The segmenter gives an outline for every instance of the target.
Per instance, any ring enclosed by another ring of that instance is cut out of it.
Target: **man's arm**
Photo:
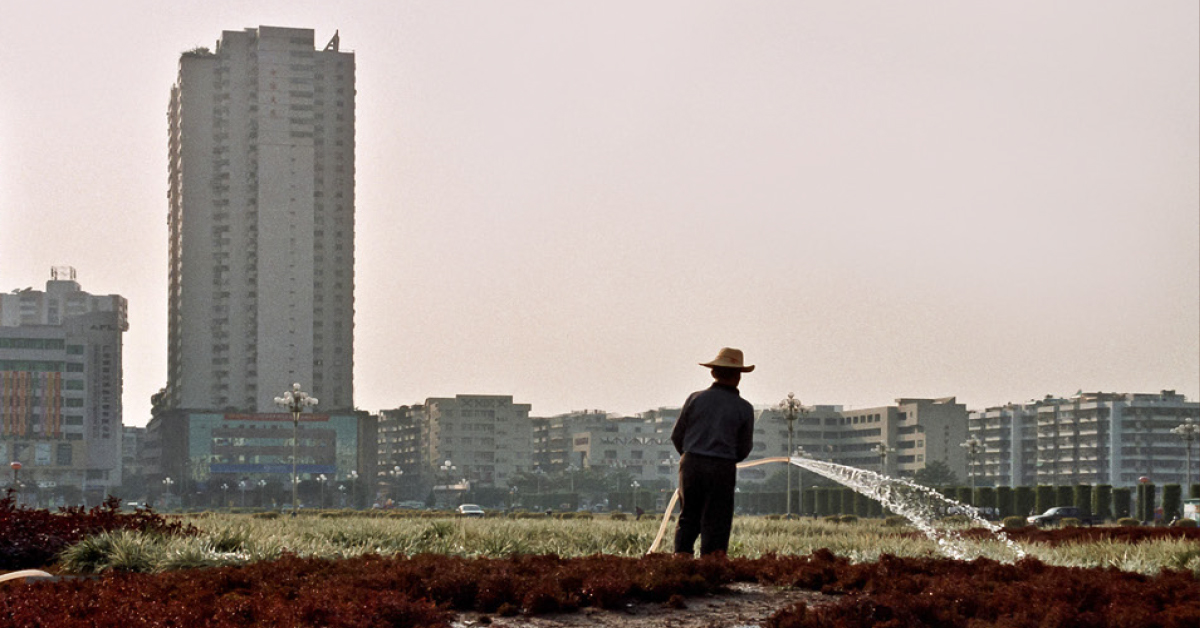
[[[682,455],[684,453],[683,449],[684,439],[690,414],[691,396],[682,406],[679,416],[672,430],[671,440],[674,445],[677,452]]]
[[[739,428],[737,436],[737,459],[739,462],[745,460],[749,455],[753,448],[753,442],[754,424],[753,411],[751,408],[747,413],[746,417]]]

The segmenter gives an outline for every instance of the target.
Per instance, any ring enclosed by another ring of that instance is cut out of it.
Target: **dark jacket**
[[[749,455],[753,446],[754,414],[752,404],[741,398],[737,388],[714,383],[710,388],[691,394],[684,404],[673,430],[671,439],[680,454],[688,453],[740,461]]]

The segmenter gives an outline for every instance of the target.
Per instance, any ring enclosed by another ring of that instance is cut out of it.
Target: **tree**
[[[934,460],[927,463],[925,467],[915,472],[913,476],[913,481],[917,483],[931,488],[949,486],[957,486],[959,483],[959,479],[946,463]]]

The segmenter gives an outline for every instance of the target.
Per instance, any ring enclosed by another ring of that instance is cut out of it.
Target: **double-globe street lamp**
[[[968,456],[968,473],[970,482],[971,496],[973,502],[975,499],[976,480],[975,469],[977,463],[978,455],[983,451],[984,447],[982,441],[975,437],[972,437],[960,444],[967,452]]]
[[[784,412],[788,428],[788,438],[787,451],[790,456],[793,449],[794,423],[803,411],[803,407],[800,400],[795,397],[794,393],[789,392],[787,398],[780,402],[779,409]],[[786,469],[787,476],[786,501],[786,518],[791,519],[791,478],[792,476],[790,460]]]
[[[1190,497],[1191,486],[1192,466],[1192,444],[1200,435],[1200,427],[1191,417],[1184,418],[1184,422],[1171,430],[1171,432],[1177,435],[1185,441],[1185,445],[1187,461],[1185,480],[1187,487],[1187,493]]]
[[[171,494],[171,487],[175,482],[171,477],[167,476],[161,481],[164,486],[165,494],[169,497]]]
[[[803,468],[798,466],[797,471],[798,482],[797,505],[797,512],[798,516],[802,514],[804,510]],[[808,455],[802,446],[797,446],[794,451],[793,456],[797,458],[804,458]],[[789,469],[792,466],[789,461]]]
[[[894,449],[882,443],[876,445],[875,451],[880,457],[880,475],[887,475],[887,460],[888,456]]]
[[[301,390],[300,383],[294,383],[291,390],[287,391],[281,396],[274,399],[276,405],[283,408],[292,414],[293,422],[293,438],[292,467],[291,479],[292,483],[292,515],[296,516],[298,508],[297,448],[298,442],[298,424],[301,413],[307,408],[314,408],[318,403],[318,399]]]

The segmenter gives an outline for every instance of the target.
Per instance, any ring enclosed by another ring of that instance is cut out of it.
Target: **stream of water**
[[[1017,559],[1025,557],[1025,551],[1008,538],[1002,527],[983,517],[975,508],[946,497],[934,489],[920,485],[902,478],[894,478],[871,471],[807,458],[791,457],[788,463],[835,481],[882,503],[885,509],[904,517],[937,544],[942,553],[956,559],[968,559],[974,557],[969,544],[954,530],[939,525],[939,520],[951,514],[967,516],[973,526],[987,529],[1006,545]]]

